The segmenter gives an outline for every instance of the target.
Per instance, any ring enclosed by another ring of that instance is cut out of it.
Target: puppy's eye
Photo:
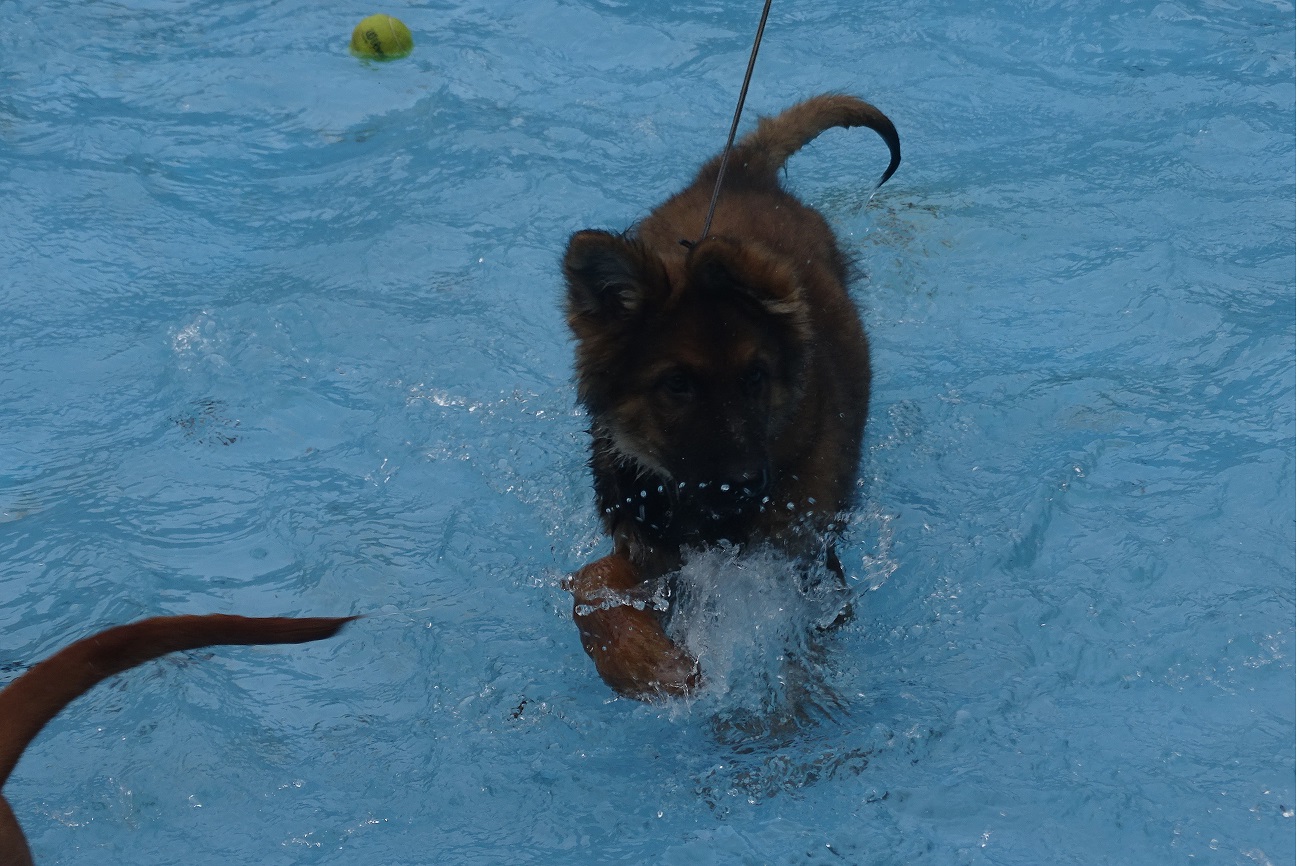
[[[743,386],[749,393],[756,394],[760,393],[766,386],[769,376],[767,370],[762,366],[754,366],[747,371],[743,376],[742,381]]]
[[[691,378],[687,373],[678,370],[668,374],[661,379],[660,386],[665,392],[672,396],[680,398],[691,396],[694,390],[694,384]]]

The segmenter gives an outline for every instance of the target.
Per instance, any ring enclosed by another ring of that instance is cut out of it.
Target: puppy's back
[[[831,230],[820,214],[784,190],[779,181],[779,172],[792,155],[827,129],[865,127],[877,132],[890,149],[890,161],[878,184],[889,179],[900,163],[900,143],[896,127],[878,108],[856,97],[840,94],[823,94],[798,103],[775,116],[760,118],[756,129],[737,142],[730,157],[710,233],[761,244],[795,262],[828,269],[835,283],[846,283],[847,269]],[[703,166],[690,185],[669,199],[635,228],[634,233],[669,266],[684,259],[685,248],[681,242],[695,243],[701,234],[722,158],[719,154]]]

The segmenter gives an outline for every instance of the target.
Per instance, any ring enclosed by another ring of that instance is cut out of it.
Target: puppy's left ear
[[[754,243],[740,243],[726,238],[710,237],[693,248],[686,263],[692,284],[709,291],[731,291],[749,296],[771,314],[805,319],[807,312],[802,290],[797,274],[785,259]]]

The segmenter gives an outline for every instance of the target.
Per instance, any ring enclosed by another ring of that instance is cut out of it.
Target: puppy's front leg
[[[702,684],[698,662],[668,637],[656,615],[643,604],[643,590],[638,569],[627,557],[613,554],[590,563],[569,578],[566,585],[574,597],[573,619],[579,629],[583,648],[592,659],[600,675],[609,686],[622,695],[642,700],[651,700],[665,696],[678,697],[688,695]]]

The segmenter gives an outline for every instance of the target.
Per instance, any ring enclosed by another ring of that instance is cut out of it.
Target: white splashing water
[[[788,732],[807,721],[831,714],[838,702],[830,686],[825,646],[833,640],[830,627],[849,604],[849,592],[823,567],[809,567],[771,549],[745,550],[725,546],[692,553],[674,580],[672,612],[668,624],[669,635],[698,658],[706,681],[695,706],[712,713],[719,734],[727,739],[744,739]]]

